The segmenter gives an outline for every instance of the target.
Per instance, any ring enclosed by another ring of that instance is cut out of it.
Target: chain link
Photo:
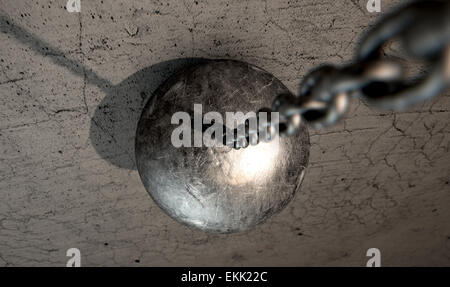
[[[304,122],[314,128],[322,128],[336,123],[346,112],[351,97],[360,97],[369,104],[379,109],[388,110],[402,110],[410,106],[431,98],[444,91],[450,84],[450,1],[425,1],[421,0],[408,3],[385,16],[369,31],[365,34],[360,43],[354,63],[341,67],[323,65],[310,72],[301,82],[298,95],[286,94],[278,95],[270,108],[260,109],[270,115],[271,111],[279,112],[279,122],[272,122],[268,119],[269,124],[254,131],[250,129],[247,118],[245,125],[231,131],[232,138],[223,144],[237,149],[257,144],[262,135],[269,141],[277,131],[282,136],[290,136],[295,134]],[[427,73],[416,79],[406,79],[404,66],[400,60],[384,56],[382,52],[384,46],[393,39],[398,39],[409,57],[423,61],[429,67]],[[244,132],[238,133],[241,128]]]

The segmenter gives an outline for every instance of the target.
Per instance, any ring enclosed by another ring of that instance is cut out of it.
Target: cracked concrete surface
[[[246,61],[270,71],[294,91],[300,79],[310,69],[323,62],[342,63],[351,60],[361,33],[375,21],[377,15],[365,12],[366,1],[323,0],[279,1],[188,0],[176,1],[81,1],[82,13],[67,13],[64,0],[40,1],[13,1],[0,0],[0,70],[0,266],[65,266],[67,248],[80,248],[83,266],[206,266],[210,265],[249,266],[364,266],[366,249],[373,247],[380,248],[383,266],[450,266],[450,159],[449,92],[405,112],[389,113],[376,111],[357,100],[353,101],[347,117],[336,126],[320,131],[310,131],[312,145],[310,159],[302,189],[284,211],[253,231],[230,235],[211,235],[182,226],[165,215],[148,196],[134,167],[133,131],[143,102],[158,82],[177,67],[179,58],[226,58]],[[400,1],[382,0],[383,12]]]

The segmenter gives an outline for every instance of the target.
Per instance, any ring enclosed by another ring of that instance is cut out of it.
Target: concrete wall
[[[73,247],[81,249],[83,266],[139,266],[272,265],[281,266],[342,265],[365,266],[367,248],[378,247],[382,254],[382,265],[450,265],[450,160],[449,93],[404,112],[389,113],[372,110],[359,100],[354,100],[346,118],[334,127],[318,131],[310,130],[312,148],[309,166],[300,192],[284,211],[253,231],[230,235],[212,235],[189,229],[173,221],[158,208],[145,191],[134,165],[133,140],[135,125],[145,99],[156,85],[177,66],[175,59],[196,57],[236,59],[249,62],[270,71],[294,91],[302,76],[310,69],[323,62],[342,63],[351,60],[360,35],[379,16],[366,11],[366,0],[276,0],[208,0],[134,1],[81,0],[82,13],[67,13],[64,0],[20,1],[0,0],[0,18],[0,266],[66,266],[66,249]],[[382,10],[386,11],[398,1],[382,0]],[[396,51],[396,45],[387,48]]]

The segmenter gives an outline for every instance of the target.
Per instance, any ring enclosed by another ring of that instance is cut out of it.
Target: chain
[[[225,137],[224,144],[237,149],[257,144],[263,135],[265,141],[270,140],[277,132],[282,136],[290,136],[296,134],[302,124],[306,123],[316,129],[334,124],[346,113],[350,97],[359,97],[372,106],[385,110],[402,110],[412,105],[434,97],[445,90],[450,82],[450,1],[424,1],[420,0],[408,3],[385,16],[369,31],[363,36],[354,63],[341,67],[323,65],[312,71],[301,82],[298,95],[288,94],[278,95],[270,108],[262,108],[257,114],[257,123],[260,112],[279,112],[279,121],[270,123],[255,130],[250,129],[248,119],[236,129],[231,131],[232,137]],[[422,61],[429,67],[427,73],[413,80],[406,79],[404,66],[400,60],[382,55],[382,50],[386,43],[394,39],[399,40],[408,56]],[[226,128],[224,133],[231,133]],[[238,130],[244,130],[239,134]]]

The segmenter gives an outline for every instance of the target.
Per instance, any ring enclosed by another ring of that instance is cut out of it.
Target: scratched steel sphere
[[[144,186],[159,207],[174,219],[182,223],[208,232],[223,233],[239,232],[250,229],[262,223],[285,207],[299,190],[308,161],[310,144],[307,130],[304,125],[296,136],[287,137],[238,150],[227,147],[174,147],[171,141],[172,131],[180,125],[171,124],[172,115],[182,110],[193,116],[194,104],[202,104],[204,114],[210,111],[220,112],[225,121],[225,112],[247,112],[256,111],[262,107],[270,107],[272,100],[280,93],[291,93],[279,80],[269,73],[257,67],[243,62],[227,60],[211,60],[185,69],[175,74],[157,89],[143,110],[137,129],[135,146],[137,167]]]

